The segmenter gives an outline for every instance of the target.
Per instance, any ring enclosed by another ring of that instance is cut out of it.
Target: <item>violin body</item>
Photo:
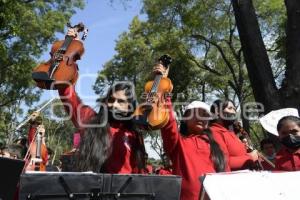
[[[160,129],[166,125],[168,123],[169,119],[169,112],[167,108],[165,106],[165,95],[163,94],[169,93],[172,91],[173,87],[171,80],[168,78],[162,78],[158,87],[159,92],[152,97],[148,98],[146,102],[138,106],[134,113],[134,116],[138,117],[147,114],[147,127],[152,130]],[[150,92],[153,85],[153,81],[150,81],[146,83],[145,88],[145,92],[148,93]]]
[[[144,129],[151,130],[155,130],[160,129],[168,123],[169,119],[169,111],[165,103],[165,95],[171,93],[173,89],[172,83],[170,79],[166,77],[162,77],[162,75],[156,75],[154,80],[146,83],[144,90],[147,96],[142,104],[138,106],[133,114],[133,121]],[[168,61],[164,66],[167,66],[172,61]],[[168,59],[172,59],[169,56]],[[162,60],[162,57],[159,59]]]
[[[78,78],[78,68],[76,62],[83,55],[84,51],[83,43],[77,40],[73,40],[65,53],[59,58],[58,58],[56,53],[61,46],[64,42],[64,40],[58,41],[53,44],[50,54],[52,58],[48,62],[40,64],[34,69],[32,74],[33,78],[36,82],[38,87],[44,89],[58,89],[63,88],[71,84],[71,85],[75,84]],[[59,62],[58,63],[57,69],[54,71],[52,76],[50,76],[51,72],[51,65],[55,65],[55,62]]]
[[[34,69],[32,73],[32,77],[36,82],[38,87],[42,89],[59,89],[67,87],[67,86],[75,84],[78,78],[78,67],[76,63],[77,60],[80,59],[84,52],[84,46],[82,42],[78,40],[74,40],[74,36],[69,36],[67,35],[64,40],[54,42],[50,53],[51,57],[49,61],[45,63],[40,64]],[[84,25],[81,23],[71,28],[77,31],[83,31]],[[85,34],[84,38],[87,36]]]
[[[48,157],[48,154],[46,146],[43,144],[41,144],[41,156],[37,156],[41,158],[37,158],[36,151],[37,151],[37,147],[36,143],[32,143],[30,150],[30,159],[29,164],[26,169],[28,171],[46,171],[46,165]]]

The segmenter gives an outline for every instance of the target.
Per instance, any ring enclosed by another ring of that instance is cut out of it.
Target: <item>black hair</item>
[[[181,120],[180,123],[179,130],[180,128],[180,133],[184,136],[188,136],[188,130],[186,122],[183,120]],[[189,115],[191,110],[189,109],[190,110],[186,110],[183,115],[183,118],[188,116]]]
[[[260,147],[262,151],[264,147],[264,145],[268,144],[272,144],[274,147],[275,149],[275,144],[274,143],[271,139],[267,138],[263,139],[260,143]]]
[[[225,171],[226,163],[224,154],[219,145],[215,140],[210,129],[205,129],[203,132],[203,134],[207,135],[210,146],[210,157],[213,162],[216,172],[223,172]]]
[[[218,110],[218,112],[220,112],[224,110],[229,104],[230,103],[232,103],[234,106],[234,102],[228,99],[223,99],[225,100],[220,99],[216,99],[218,100],[215,100],[211,106],[210,111],[211,113],[216,114]]]
[[[106,110],[101,106],[99,111],[96,115],[91,118],[89,122],[92,126],[85,129],[80,142],[80,145],[76,162],[77,170],[80,171],[106,172],[105,169],[105,162],[111,154],[113,146],[112,145],[112,139],[109,133],[109,119],[106,124],[105,122],[107,119]],[[134,106],[129,112],[129,114],[132,114],[134,110],[136,102],[133,85],[129,83],[125,82],[119,82],[108,89],[106,97],[101,99],[101,102],[105,104],[105,103],[111,95],[115,92],[124,90],[125,94],[128,98],[127,100],[130,106]],[[139,144],[135,153],[136,153],[136,159],[139,161],[143,159],[143,155],[145,152],[143,144]],[[125,123],[128,128],[133,128],[133,124],[129,121],[119,122],[120,123]],[[94,125],[104,124],[104,126],[94,126]],[[141,140],[139,137],[139,141]]]
[[[282,127],[286,121],[290,121],[295,122],[300,128],[300,118],[295,116],[286,116],[282,118],[281,118],[278,123],[277,125],[277,129],[278,133],[279,131]]]

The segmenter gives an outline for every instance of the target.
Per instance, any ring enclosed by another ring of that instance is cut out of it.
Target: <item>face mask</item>
[[[232,124],[236,121],[237,117],[235,113],[230,113],[224,112],[223,115],[223,117],[221,117],[224,124],[224,125],[228,127],[229,126],[234,125]]]
[[[284,138],[281,139],[281,143],[287,147],[292,149],[296,149],[300,148],[300,136],[296,135],[289,134],[289,135],[284,137]]]
[[[129,120],[130,116],[130,113],[123,111],[120,110],[112,107],[109,107],[108,110],[108,120],[111,121],[122,121]]]

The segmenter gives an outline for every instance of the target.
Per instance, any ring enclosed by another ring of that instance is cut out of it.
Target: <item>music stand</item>
[[[25,161],[16,159],[12,159],[3,157],[0,157],[0,200],[9,200],[13,199],[14,195],[15,195],[17,186],[20,178],[20,175],[22,171],[25,164]]]
[[[132,174],[128,175],[110,174],[98,174],[92,173],[68,172],[58,173],[52,172],[50,173],[33,173],[29,174],[27,173],[22,175],[21,180],[20,199],[35,200],[51,199],[60,200],[74,199],[79,200],[115,200],[119,199],[136,200],[148,200],[157,199],[162,200],[175,199],[179,199],[180,195],[181,178],[177,176],[157,176]]]

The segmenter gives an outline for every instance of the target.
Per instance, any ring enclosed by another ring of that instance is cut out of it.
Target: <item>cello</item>
[[[156,74],[153,80],[146,83],[144,88],[146,97],[145,102],[138,106],[133,114],[133,121],[137,124],[141,126],[141,128],[149,130],[155,130],[160,129],[168,123],[169,119],[169,114],[168,109],[165,104],[165,98],[166,94],[172,93],[173,87],[172,83],[169,78],[165,77],[161,74]],[[167,69],[172,62],[172,58],[168,55],[164,55],[159,58],[159,63],[163,65]]]
[[[73,40],[77,36],[72,36],[66,35],[64,40],[54,42],[50,53],[51,57],[50,60],[45,63],[42,63],[32,70],[32,77],[36,82],[37,86],[42,89],[57,89],[64,88],[70,85],[75,84],[78,78],[78,67],[76,63],[77,60],[80,59],[84,52],[84,47],[82,42],[78,40]],[[69,23],[67,28],[72,28],[77,34],[83,31],[83,35],[81,39],[84,40],[87,36],[87,30],[82,22],[72,27]]]

